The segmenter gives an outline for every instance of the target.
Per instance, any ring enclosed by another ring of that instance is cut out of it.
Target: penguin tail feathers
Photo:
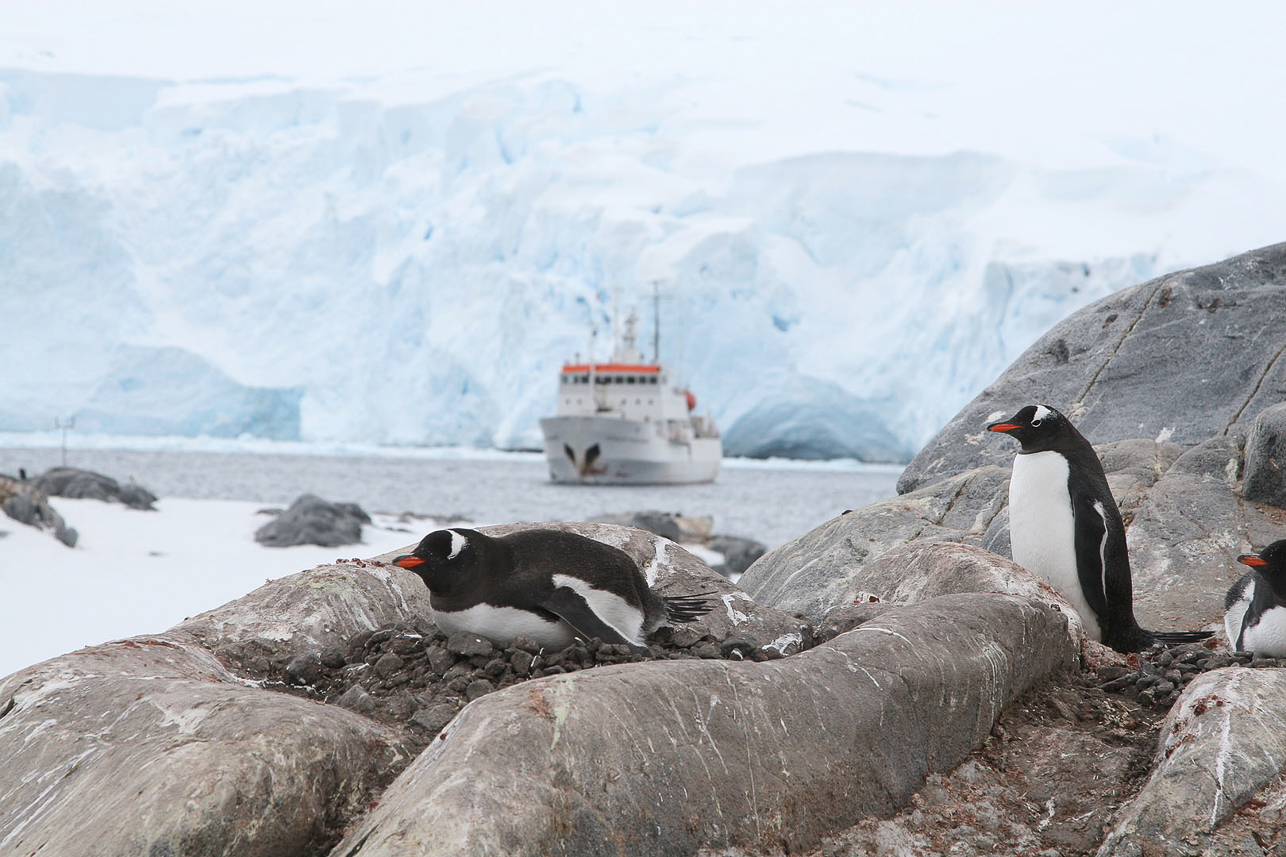
[[[669,596],[662,596],[669,621],[680,623],[692,622],[710,612],[715,604],[704,596],[718,594],[712,591],[691,595]]]
[[[1214,631],[1177,631],[1173,632],[1151,632],[1151,636],[1155,642],[1167,645],[1176,645],[1201,641],[1209,638],[1214,635]]]

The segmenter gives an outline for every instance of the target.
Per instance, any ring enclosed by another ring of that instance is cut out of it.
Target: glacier
[[[859,137],[843,148],[832,134],[799,129],[788,145],[763,144],[772,103],[723,109],[687,106],[709,83],[698,75],[661,73],[595,82],[582,73],[532,66],[503,74],[454,77],[434,69],[425,87],[386,74],[321,81],[276,74],[190,78],[0,66],[0,431],[44,431],[73,416],[79,429],[108,434],[234,437],[412,446],[540,447],[538,419],[553,411],[557,371],[565,360],[610,352],[614,321],[637,306],[643,343],[652,342],[652,294],[659,291],[660,358],[677,369],[724,431],[726,454],[903,461],[1050,325],[1090,301],[1151,277],[1280,240],[1286,230],[1279,177],[1208,156],[1165,135],[1113,137],[1092,157],[1041,162],[999,145],[909,145],[891,152]],[[848,110],[855,127],[942,93],[889,78],[849,74],[822,110]]]

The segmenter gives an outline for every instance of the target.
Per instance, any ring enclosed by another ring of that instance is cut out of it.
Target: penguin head
[[[454,588],[455,584],[471,575],[477,564],[478,547],[475,543],[482,535],[472,530],[460,529],[449,529],[431,532],[423,538],[412,554],[400,556],[393,560],[393,564],[416,573],[431,591],[444,593]]]
[[[1077,431],[1062,413],[1046,405],[1037,404],[1024,407],[1008,419],[989,424],[987,430],[1008,434],[1020,442],[1023,453],[1038,452],[1063,447],[1079,435]]]
[[[1238,556],[1238,562],[1253,568],[1263,576],[1270,581],[1276,579],[1286,582],[1286,539],[1273,542],[1258,553]]]

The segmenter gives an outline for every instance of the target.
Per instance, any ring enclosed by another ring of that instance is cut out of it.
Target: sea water
[[[844,512],[894,495],[900,467],[857,463],[726,460],[716,480],[709,484],[662,486],[585,486],[552,484],[543,456],[535,453],[501,453],[477,450],[404,450],[368,449],[349,454],[295,444],[286,452],[139,448],[146,441],[134,440],[131,449],[77,448],[66,450],[67,465],[99,472],[124,482],[131,479],[160,496],[201,499],[249,500],[280,507],[309,492],[333,502],[355,502],[369,513],[409,513],[485,525],[524,521],[580,521],[603,515],[648,510],[712,517],[714,533],[757,539],[770,548],[791,539]],[[15,475],[21,467],[32,477],[62,463],[64,453],[54,445],[0,446],[0,473]]]

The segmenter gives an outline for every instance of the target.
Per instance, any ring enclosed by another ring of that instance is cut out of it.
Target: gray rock
[[[1281,525],[1263,510],[1242,501],[1237,494],[1235,479],[1240,459],[1236,438],[1218,437],[1187,451],[1156,482],[1129,517],[1127,534],[1133,577],[1136,615],[1143,626],[1155,630],[1188,630],[1222,622],[1223,594],[1242,573],[1235,556],[1280,537]]]
[[[186,633],[212,651],[257,644],[273,653],[285,663],[299,656],[345,646],[347,639],[358,633],[431,615],[428,592],[419,577],[398,567],[369,562],[326,565],[275,580],[234,601],[186,620],[172,630]]]
[[[1231,667],[1202,675],[1191,683],[1162,726],[1154,771],[1136,797],[1120,812],[1115,826],[1098,851],[1099,857],[1125,853],[1229,853],[1226,849],[1204,852],[1205,838],[1266,786],[1279,780],[1286,771],[1286,671]]]
[[[1044,604],[1002,594],[969,594],[888,610],[877,619],[796,657],[763,663],[694,660],[658,662],[570,673],[503,689],[471,702],[385,794],[370,815],[347,835],[333,853],[378,857],[391,855],[542,854],[689,855],[701,848],[797,853],[816,847],[822,837],[869,814],[887,815],[907,802],[931,772],[950,770],[986,738],[1006,702],[1053,670],[1070,667],[1075,652],[1062,619]]]
[[[724,556],[723,563],[714,569],[727,577],[742,574],[768,550],[765,545],[755,540],[731,536],[720,535],[712,537],[706,546]]]
[[[682,530],[679,522],[680,514],[651,510],[630,513],[598,515],[594,518],[594,522],[633,527],[651,532],[676,542],[682,539]]]
[[[78,537],[77,530],[68,527],[60,514],[49,505],[48,496],[30,481],[0,475],[0,508],[11,518],[27,525],[51,531],[59,541],[70,547],[74,547]]]
[[[333,547],[361,543],[361,525],[370,523],[371,519],[358,505],[350,503],[331,503],[311,494],[305,494],[296,499],[292,505],[273,520],[256,531],[255,538],[259,543],[272,547],[284,547],[305,544]]]
[[[1186,448],[1234,429],[1245,430],[1260,411],[1286,398],[1286,361],[1278,359],[1286,347],[1286,330],[1263,320],[1281,318],[1286,305],[1286,244],[1277,244],[1212,265],[1168,275],[1109,296],[1081,310],[1051,329],[948,423],[913,459],[898,482],[900,494],[980,466],[999,463],[1012,453],[1011,445],[994,443],[984,428],[993,415],[1008,416],[1027,403],[1043,402],[1061,409],[1093,443],[1141,437],[1170,440]]]
[[[1246,499],[1268,503],[1278,507],[1286,507],[1286,402],[1266,408],[1256,416],[1246,439],[1245,452],[1245,471],[1243,495]]]
[[[212,655],[181,634],[170,633],[81,649],[0,681],[0,768],[5,771],[0,793],[0,849],[9,854],[181,854],[194,857],[234,854],[246,857],[322,853],[343,821],[361,808],[406,759],[397,736],[387,728],[343,709],[260,688],[228,673]]]
[[[155,494],[132,482],[123,486],[116,480],[103,474],[69,467],[57,467],[50,469],[32,481],[35,487],[49,496],[58,496],[81,499],[93,499],[109,502],[119,502],[138,510],[154,510],[154,504],[158,498]]]
[[[865,564],[894,548],[915,541],[979,541],[1007,500],[1009,469],[992,466],[965,473],[924,489],[842,515],[763,555],[737,582],[758,603],[820,619],[830,608],[851,600],[849,583]]]

